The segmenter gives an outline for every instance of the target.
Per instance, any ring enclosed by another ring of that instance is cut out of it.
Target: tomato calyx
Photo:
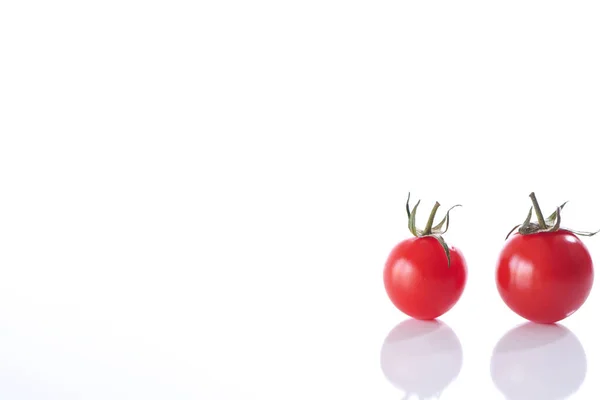
[[[445,253],[448,263],[448,267],[450,267],[450,250],[442,235],[447,232],[449,225],[449,217],[450,211],[456,207],[460,207],[460,204],[455,205],[448,209],[445,216],[437,225],[433,225],[437,211],[441,204],[437,200],[431,211],[426,225],[424,229],[419,229],[416,225],[416,217],[417,209],[420,203],[419,199],[412,209],[410,207],[410,192],[409,192],[406,204],[406,210],[408,217],[408,227],[410,232],[416,237],[427,237],[429,236],[435,238],[441,245]]]
[[[565,228],[561,228],[561,212],[567,202],[555,208],[557,209],[547,218],[545,220],[534,192],[531,192],[529,196],[531,199],[533,205],[530,209],[524,222],[513,227],[506,237],[505,240],[509,238],[511,234],[517,230],[519,234],[526,235],[544,232],[555,232],[561,229],[572,233],[576,235],[587,236],[592,236],[600,232],[600,230],[593,232],[578,231],[576,230]],[[531,222],[533,211],[535,211],[537,222]]]

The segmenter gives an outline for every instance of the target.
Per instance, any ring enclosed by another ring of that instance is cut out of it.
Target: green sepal
[[[419,232],[416,226],[416,214],[417,208],[420,203],[420,199],[418,201],[413,208],[411,214],[410,212],[408,226],[411,233],[415,236],[419,236]]]
[[[445,253],[448,263],[448,267],[450,267],[451,263],[451,259],[450,252],[449,248],[447,244],[441,235],[432,235],[440,244],[442,247]]]
[[[458,207],[462,207],[462,205],[458,204],[453,206],[447,211],[447,212],[445,216],[439,224],[434,227],[433,226],[432,232],[438,234],[443,234],[447,232],[449,227],[449,219],[450,211],[455,208]],[[444,224],[445,223],[446,223],[446,227],[443,231],[441,230]]]
[[[562,228],[565,230],[577,235],[589,237],[596,235],[598,233],[600,233],[600,230],[593,232],[591,232],[579,231],[567,228]]]
[[[505,239],[506,241],[510,236],[511,234],[521,226],[521,224],[519,224],[517,225],[511,229],[509,233],[507,235]]]
[[[555,221],[556,221],[552,227],[547,231],[551,232],[555,232],[559,230],[557,229],[560,229],[561,218],[560,211],[561,211],[561,207],[557,207],[556,211],[552,214],[555,216]]]
[[[557,217],[557,213],[558,211],[559,210],[555,211],[546,219],[546,221],[549,225],[553,225]],[[568,200],[558,207],[561,211],[568,202]]]

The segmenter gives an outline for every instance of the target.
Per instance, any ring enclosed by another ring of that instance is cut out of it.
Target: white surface
[[[0,396],[13,399],[212,399],[403,398],[407,373],[429,369],[431,385],[420,374],[413,383],[421,395],[443,386],[442,399],[486,398],[555,398],[594,399],[599,395],[600,351],[596,321],[600,304],[597,286],[583,308],[563,323],[568,331],[524,327],[500,339],[523,321],[504,307],[495,290],[493,270],[506,231],[526,217],[529,191],[535,190],[546,213],[566,199],[564,224],[581,230],[600,227],[597,184],[598,107],[600,102],[599,9],[595,3],[503,2],[492,6],[476,2],[357,2],[320,0],[299,2],[157,2],[109,1],[100,3],[3,1],[0,7]],[[438,329],[410,323],[392,331],[404,318],[385,297],[381,277],[383,263],[394,243],[408,236],[403,206],[409,189],[428,208],[438,199],[444,208],[459,201],[465,207],[455,211],[447,240],[464,250],[470,272],[464,296]],[[585,239],[594,260],[600,262],[600,238]],[[398,340],[430,328],[433,332],[407,342]]]

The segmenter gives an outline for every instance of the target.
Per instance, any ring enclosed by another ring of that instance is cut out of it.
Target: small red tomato
[[[519,230],[506,243],[500,254],[496,268],[496,283],[500,296],[510,309],[522,317],[532,322],[550,324],[562,320],[572,314],[584,304],[592,288],[594,276],[592,259],[584,243],[571,231],[560,228],[560,213],[564,204],[556,209],[550,218],[544,220],[534,193],[530,194],[539,223],[531,223],[531,209],[524,223],[514,228]],[[590,236],[596,233],[576,232],[582,235]]]
[[[432,227],[435,216],[439,203],[434,206],[425,230],[416,229],[415,222],[416,210],[419,202],[410,213],[407,201],[407,212],[409,216],[409,229],[415,237],[402,241],[391,251],[385,264],[383,276],[385,289],[392,303],[402,312],[416,319],[427,320],[435,319],[450,310],[460,298],[464,290],[467,276],[467,270],[465,258],[458,249],[447,245],[441,235],[447,231],[449,220],[449,211],[439,225]],[[442,230],[445,222],[447,227]]]

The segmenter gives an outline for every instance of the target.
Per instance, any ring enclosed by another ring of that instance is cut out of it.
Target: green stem
[[[431,212],[423,233],[425,235],[430,235],[432,232],[432,228],[437,210],[440,206],[439,202],[436,202]]]
[[[547,229],[547,225],[546,224],[541,210],[539,204],[537,200],[534,192],[531,192],[529,196],[531,198],[536,215],[538,222],[539,225],[541,229]]]

